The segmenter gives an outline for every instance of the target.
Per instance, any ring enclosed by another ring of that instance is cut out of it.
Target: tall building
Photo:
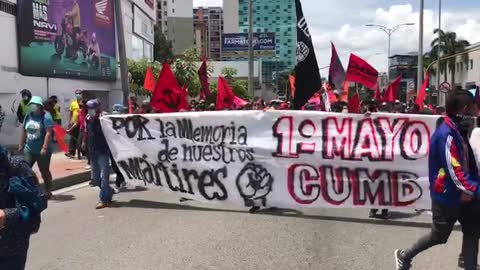
[[[0,14],[3,36],[0,54],[0,80],[2,84],[0,91],[0,110],[6,114],[0,133],[0,145],[17,145],[22,129],[16,125],[16,116],[15,111],[21,99],[19,92],[23,89],[29,89],[33,95],[41,97],[45,99],[53,95],[57,96],[64,126],[69,124],[69,105],[75,98],[75,89],[82,89],[88,98],[99,98],[103,110],[110,111],[113,105],[123,102],[123,94],[121,89],[120,72],[117,66],[119,60],[117,39],[114,16],[114,0],[76,1],[79,5],[82,31],[86,31],[88,43],[93,44],[94,36],[97,43],[97,48],[101,54],[98,58],[86,58],[79,50],[75,51],[66,44],[56,47],[54,40],[62,43],[62,24],[65,12],[72,10],[75,4],[73,0],[61,0],[37,1],[33,7],[31,1],[0,0]],[[121,0],[124,28],[125,46],[127,58],[132,59],[146,58],[153,61],[153,45],[154,41],[153,26],[155,22],[155,6],[148,0]],[[37,31],[32,23],[34,14],[40,14],[48,9],[48,16],[41,18],[41,22],[55,31]],[[32,15],[32,8],[36,11]]]
[[[290,0],[253,0],[254,17],[253,20],[255,32],[274,32],[276,35],[276,56],[272,57],[266,57],[262,59],[262,78],[264,82],[269,83],[273,82],[275,78],[275,74],[293,69],[296,63],[296,18],[294,1]],[[248,33],[248,0],[224,0],[224,24],[225,34],[229,31],[241,32]]]
[[[390,57],[389,65],[390,77],[391,81],[398,77],[398,76],[402,75],[402,78],[400,86],[399,100],[403,102],[407,102],[411,95],[410,93],[417,89],[416,85],[417,77],[417,66],[418,60],[417,53],[411,53],[403,55],[394,55]]]
[[[195,46],[200,54],[207,57],[212,60],[217,61],[221,60],[221,41],[223,29],[223,11],[221,7],[200,7],[195,9],[194,10],[194,26]]]
[[[187,49],[193,47],[194,43],[194,39],[190,33],[194,33],[193,26],[193,0],[157,0],[157,24],[167,39],[172,42],[173,51],[175,55],[180,55]]]

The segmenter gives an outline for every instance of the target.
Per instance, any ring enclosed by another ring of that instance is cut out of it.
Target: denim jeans
[[[106,203],[111,202],[113,195],[113,191],[109,184],[110,169],[109,158],[109,154],[105,153],[91,152],[91,168],[93,181],[94,185],[100,187],[100,201]]]

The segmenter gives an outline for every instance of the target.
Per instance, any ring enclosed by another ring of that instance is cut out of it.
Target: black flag
[[[296,54],[297,62],[295,69],[296,78],[295,83],[294,109],[299,109],[313,96],[316,91],[320,90],[321,86],[321,79],[318,65],[313,46],[311,37],[306,20],[305,20],[300,0],[295,0],[296,4],[297,28],[297,50]]]

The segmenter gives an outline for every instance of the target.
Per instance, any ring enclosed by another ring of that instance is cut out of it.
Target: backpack
[[[19,209],[19,213],[22,221],[30,225],[31,233],[35,233],[39,231],[41,220],[41,212],[46,209],[48,205],[48,201],[45,195],[39,187],[34,185],[39,183],[33,171],[31,176],[27,177],[34,177],[35,184],[23,177],[19,176],[19,171],[25,173],[31,169],[25,161],[15,157],[11,157],[8,153],[8,171],[3,180],[4,184],[2,185],[11,198],[11,207],[15,207]]]

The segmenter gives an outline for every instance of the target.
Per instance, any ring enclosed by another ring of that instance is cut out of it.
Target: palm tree
[[[431,44],[432,49],[430,53],[430,56],[433,61],[439,59],[438,53],[438,49],[439,45],[442,55],[441,57],[446,57],[454,55],[463,52],[470,44],[468,41],[460,39],[461,40],[457,40],[457,34],[454,32],[445,32],[439,29],[435,29],[433,34],[440,34],[440,41],[438,37],[433,40]],[[440,62],[440,69],[444,72],[445,76],[445,81],[447,81],[447,66],[451,73],[451,81],[452,87],[455,83],[456,61],[456,57],[451,58],[451,59]],[[462,60],[468,63],[468,54],[466,54]]]

